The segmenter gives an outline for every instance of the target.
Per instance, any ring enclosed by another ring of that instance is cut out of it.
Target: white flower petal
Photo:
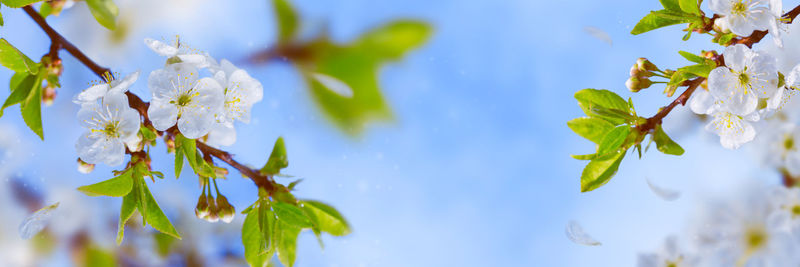
[[[751,141],[754,139],[756,132],[752,125],[744,120],[739,116],[725,112],[721,112],[714,115],[714,119],[706,126],[706,129],[719,135],[722,146],[729,149],[736,149],[743,144]]]
[[[178,110],[176,106],[165,101],[164,100],[154,99],[150,104],[148,111],[148,116],[152,122],[155,129],[162,131],[166,130],[176,124],[178,117]]]
[[[178,120],[178,128],[182,134],[188,138],[193,139],[199,138],[204,136],[208,133],[215,122],[215,118],[210,113],[204,112],[200,109],[192,109],[184,112]]]
[[[160,41],[149,38],[145,38],[144,43],[152,50],[158,54],[162,56],[171,57],[177,55],[178,51],[179,51],[177,47],[169,45]]]
[[[233,145],[236,141],[236,131],[232,124],[215,123],[211,130],[208,134],[206,144],[215,147],[225,146],[229,146]]]
[[[715,103],[715,99],[713,97],[709,92],[699,87],[690,98],[689,103],[690,108],[694,113],[699,114],[709,114],[712,110]]]
[[[73,103],[78,104],[83,104],[87,103],[94,102],[101,98],[108,92],[109,88],[109,84],[105,83],[100,83],[102,84],[95,85],[88,88],[77,95],[73,99]]]
[[[598,246],[603,244],[592,237],[584,232],[583,228],[575,221],[569,221],[566,227],[565,232],[567,237],[573,242],[577,244],[589,246]]]
[[[110,84],[111,88],[109,91],[120,93],[123,93],[128,91],[129,87],[135,83],[138,78],[141,72],[137,70],[137,71],[128,75],[121,79],[113,80]]]
[[[736,72],[740,72],[744,70],[747,60],[752,57],[752,51],[746,46],[742,44],[737,44],[735,45],[726,47],[723,53],[724,60],[727,67]],[[743,36],[750,35],[748,34]]]

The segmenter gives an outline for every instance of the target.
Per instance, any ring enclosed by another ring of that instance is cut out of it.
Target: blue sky
[[[479,1],[443,1],[295,0],[301,16],[316,24],[327,23],[334,40],[346,41],[379,24],[399,17],[425,20],[435,27],[431,41],[399,62],[386,65],[380,73],[381,87],[396,117],[396,122],[372,124],[361,139],[349,138],[332,126],[314,105],[298,73],[289,65],[243,66],[264,85],[264,100],[253,109],[253,123],[237,126],[239,141],[229,149],[241,162],[262,165],[276,137],[285,137],[290,161],[289,173],[304,178],[297,195],[333,203],[351,222],[355,233],[345,238],[324,238],[327,247],[321,251],[311,233],[302,233],[296,266],[631,266],[637,252],[655,249],[666,234],[682,232],[696,204],[710,193],[722,195],[741,181],[755,177],[772,182],[776,175],[758,168],[748,150],[726,151],[693,118],[680,111],[668,117],[665,128],[688,152],[681,158],[650,152],[641,160],[626,157],[618,174],[609,184],[591,193],[579,193],[579,176],[584,163],[570,158],[568,154],[584,154],[594,148],[568,129],[565,121],[582,115],[571,95],[582,88],[604,88],[632,97],[624,86],[630,66],[642,55],[663,66],[675,67],[685,63],[676,50],[720,49],[700,35],[685,43],[678,27],[634,36],[628,33],[641,16],[660,7],[657,0],[589,1]],[[96,44],[104,30],[77,16],[88,16],[82,3],[50,22],[78,46],[97,48],[86,52],[102,64],[123,73],[140,69],[146,75],[163,64],[163,59],[151,52],[140,41],[145,37],[170,37],[178,32],[182,39],[218,58],[240,59],[274,41],[275,33],[271,10],[264,1],[207,1],[202,5],[177,0],[175,15],[135,16],[142,24],[121,48],[105,50]],[[42,191],[74,187],[107,178],[110,168],[101,166],[89,176],[76,172],[74,142],[82,131],[74,118],[78,108],[69,99],[95,77],[66,54],[63,86],[54,105],[43,110],[45,142],[35,140],[22,123],[18,111],[7,112],[1,122],[20,127],[35,156],[23,170]],[[6,24],[0,34],[35,59],[47,50],[46,36],[19,10],[2,9]],[[180,180],[164,179],[151,186],[159,201],[176,191],[190,210],[199,190],[188,172]],[[239,210],[256,199],[252,182],[233,176],[219,185]],[[657,86],[637,94],[633,99],[640,114],[651,114],[670,101]],[[605,245],[587,248],[568,241],[563,228],[573,218]],[[682,191],[684,196],[676,202],[664,202],[648,190],[644,177]],[[161,146],[153,150],[154,168],[171,174],[172,162]],[[583,32],[586,25],[602,29],[614,39],[611,46]],[[141,96],[149,93],[143,78],[131,90]],[[6,84],[11,72],[0,70],[0,83]],[[179,208],[162,204],[169,213]]]

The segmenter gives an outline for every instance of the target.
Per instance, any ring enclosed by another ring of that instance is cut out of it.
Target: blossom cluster
[[[263,88],[260,82],[225,59],[218,62],[208,54],[187,48],[187,46],[176,41],[174,45],[152,39],[145,39],[145,44],[156,53],[167,58],[165,67],[150,72],[147,83],[153,96],[146,114],[157,131],[165,131],[174,127],[185,137],[193,139],[201,139],[211,146],[230,146],[236,141],[235,121],[249,123],[251,107],[263,98]],[[115,79],[110,75],[105,76],[107,81],[90,87],[77,95],[73,101],[81,106],[78,116],[83,126],[88,129],[78,140],[76,147],[80,160],[90,164],[104,163],[112,166],[122,164],[126,148],[130,151],[139,151],[142,138],[140,134],[141,116],[137,111],[130,107],[126,93],[138,78],[139,71],[120,79]],[[201,74],[205,69],[205,75]]]
[[[656,252],[639,254],[637,267],[664,267],[668,266],[679,267],[710,266],[800,266],[800,254],[795,253],[800,247],[800,188],[787,188],[781,185],[770,188],[755,186],[741,195],[741,199],[711,206],[689,233],[688,244],[679,242],[678,236],[671,236],[667,238],[662,248]]]

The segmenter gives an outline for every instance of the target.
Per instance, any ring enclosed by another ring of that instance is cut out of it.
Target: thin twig
[[[93,61],[81,51],[51,27],[47,23],[44,18],[29,5],[22,8],[45,32],[51,40],[50,52],[49,54],[51,58],[58,58],[58,50],[63,48],[77,59],[94,73],[102,79],[105,80],[107,73],[110,73],[110,69],[101,66]],[[250,168],[236,161],[230,153],[209,146],[199,140],[196,141],[197,147],[204,155],[210,155],[219,159],[225,162],[253,181],[258,187],[263,188],[269,192],[274,192],[277,187],[273,185],[273,181],[266,175],[260,173],[260,171]],[[128,97],[130,107],[137,111],[143,117],[143,123],[146,127],[152,125],[147,113],[149,103],[144,101],[136,95],[128,91],[126,94]]]

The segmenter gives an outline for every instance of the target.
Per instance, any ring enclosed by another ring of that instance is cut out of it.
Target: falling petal
[[[325,74],[319,73],[313,73],[312,76],[315,80],[331,91],[343,97],[352,98],[353,95],[353,91],[351,87],[342,81],[334,77]]]
[[[673,190],[660,187],[652,183],[650,179],[646,178],[647,183],[652,192],[661,198],[666,201],[672,201],[678,199],[680,196],[680,192]]]
[[[54,210],[58,207],[59,203],[57,203],[47,206],[35,212],[29,216],[20,224],[19,229],[19,233],[21,238],[25,239],[29,239],[38,233],[46,227],[52,217]]]
[[[584,32],[585,32],[595,38],[602,41],[608,43],[611,47],[613,44],[613,42],[609,34],[601,29],[595,27],[588,26],[584,27]]]
[[[598,246],[603,244],[596,240],[588,234],[584,232],[583,228],[575,221],[569,221],[566,227],[565,231],[568,238],[573,242],[577,244],[589,246]]]

